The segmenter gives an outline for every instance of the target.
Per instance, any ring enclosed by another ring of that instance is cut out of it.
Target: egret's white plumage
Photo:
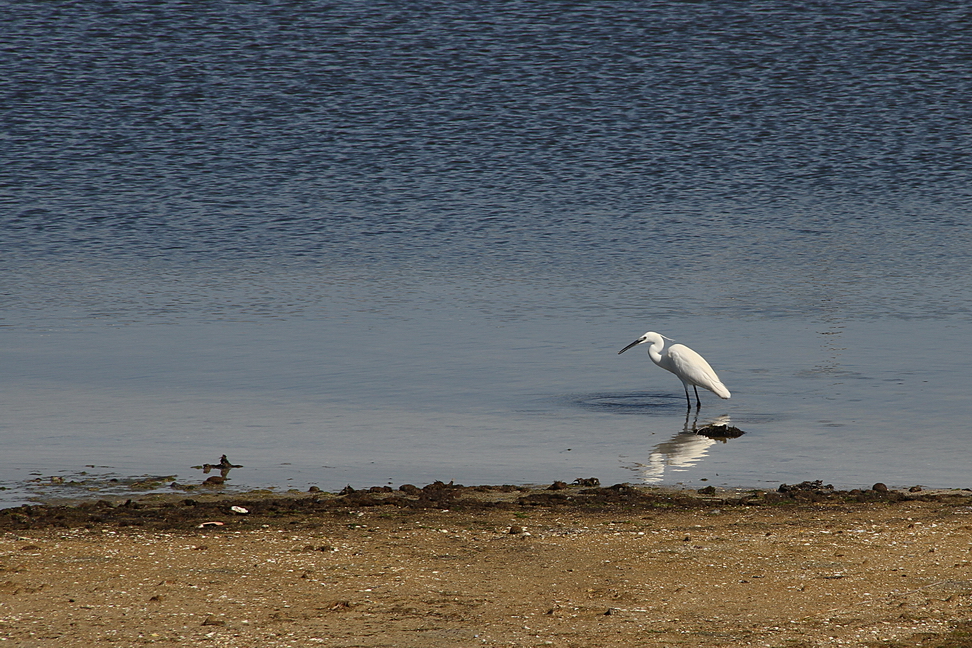
[[[696,395],[697,407],[701,405],[697,390],[697,385],[707,389],[723,399],[729,399],[731,394],[705,359],[695,351],[681,344],[674,344],[663,351],[665,344],[663,336],[655,332],[649,331],[617,353],[620,354],[640,344],[649,343],[648,353],[652,361],[658,366],[674,374],[682,381],[689,408],[691,404],[687,386],[692,385]]]

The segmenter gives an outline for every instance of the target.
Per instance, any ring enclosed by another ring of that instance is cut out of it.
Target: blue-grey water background
[[[849,488],[871,485],[969,487],[972,372],[972,11],[964,2],[267,2],[242,3],[0,2],[0,157],[0,494],[3,506],[63,491],[43,484],[136,476],[175,475],[182,484],[202,481],[196,465],[229,455],[235,487],[323,488],[411,483],[539,483],[595,476],[605,482],[763,487],[815,478]],[[616,352],[648,329],[658,331],[706,355],[734,395],[725,402],[704,391],[700,418],[687,421],[681,384],[637,351]],[[723,444],[691,433],[691,428],[714,420],[731,422],[746,434]]]

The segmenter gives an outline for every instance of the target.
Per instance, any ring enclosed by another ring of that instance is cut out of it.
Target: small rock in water
[[[735,426],[727,425],[718,425],[710,424],[696,430],[696,434],[718,439],[738,438],[746,433]]]

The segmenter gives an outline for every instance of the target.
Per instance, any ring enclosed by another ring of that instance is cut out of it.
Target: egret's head
[[[665,337],[655,332],[649,331],[628,345],[618,352],[618,355],[634,347],[647,342],[654,344],[664,344],[662,340]]]

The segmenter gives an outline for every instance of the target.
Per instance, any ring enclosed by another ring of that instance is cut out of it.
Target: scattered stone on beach
[[[816,481],[805,481],[798,484],[791,485],[783,484],[778,488],[778,492],[788,494],[804,491],[815,492],[833,492],[834,488],[832,484],[824,485],[821,479]]]
[[[600,482],[598,478],[593,477],[589,478],[581,478],[575,479],[573,483],[576,485],[588,487],[595,487],[600,486]]]
[[[351,609],[352,605],[348,600],[337,600],[328,604],[325,608],[330,611],[342,611]]]

